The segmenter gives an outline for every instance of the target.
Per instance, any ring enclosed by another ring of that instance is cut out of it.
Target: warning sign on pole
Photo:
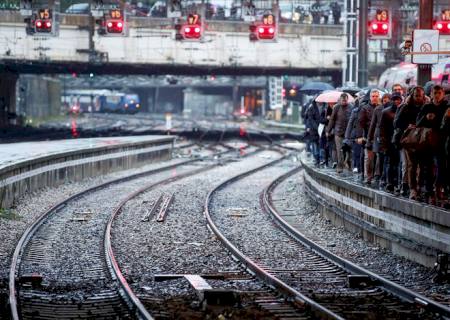
[[[439,51],[439,30],[424,30],[418,29],[413,31],[413,52],[422,53],[424,54],[414,54],[412,58],[412,62],[416,64],[434,64],[438,63],[439,58],[439,54],[433,54],[431,53]]]

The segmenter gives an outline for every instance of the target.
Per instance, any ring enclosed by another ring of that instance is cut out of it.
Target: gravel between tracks
[[[431,283],[431,275],[433,270],[393,254],[388,250],[367,242],[362,239],[360,235],[349,232],[342,227],[337,227],[319,213],[318,205],[307,197],[303,183],[303,173],[299,172],[285,180],[275,188],[272,199],[279,199],[284,201],[275,201],[274,205],[280,212],[287,211],[295,217],[289,217],[301,227],[300,231],[332,252],[361,266],[385,277],[400,283],[412,289],[423,293],[431,298],[435,298],[440,301],[445,298],[450,305],[450,284],[442,285]]]
[[[137,168],[112,173],[107,175],[86,179],[80,182],[73,182],[62,185],[56,188],[47,188],[24,196],[17,200],[13,207],[8,211],[11,218],[7,219],[4,218],[0,219],[0,288],[6,288],[11,257],[17,243],[25,229],[39,216],[44,212],[59,202],[78,192],[88,188],[110,180],[145,171],[180,162],[186,160],[182,158],[174,158],[174,159],[162,162],[156,162]]]
[[[204,201],[209,190],[226,178],[268,162],[280,155],[272,151],[265,151],[256,155],[211,170],[149,191],[129,202],[114,223],[112,241],[116,256],[123,272],[137,293],[167,296],[175,294],[187,293],[191,290],[184,279],[159,283],[153,281],[152,276],[156,274],[208,274],[222,272],[242,272],[238,265],[225,250],[221,244],[211,233],[206,226],[206,222],[203,212]],[[144,213],[141,208],[143,201],[151,202],[157,199],[162,193],[175,193],[174,201],[169,209],[167,219],[162,223],[156,222],[154,217],[148,222],[140,222]],[[260,281],[207,281],[221,288],[262,290],[264,286]],[[223,209],[229,212],[238,211],[242,204],[228,202]],[[242,195],[248,194],[254,190],[242,189]]]

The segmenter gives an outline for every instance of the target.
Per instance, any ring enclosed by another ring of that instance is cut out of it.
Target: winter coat
[[[369,101],[369,103],[362,105],[361,109],[359,113],[358,120],[359,124],[363,131],[363,136],[361,137],[365,137],[367,140],[370,125],[374,110],[376,107],[376,105],[372,105]]]
[[[363,132],[362,133],[362,128],[359,126],[358,117],[361,107],[358,102],[357,102],[353,108],[352,108],[345,134],[345,139],[349,142],[354,142],[355,139],[362,136]]]
[[[438,106],[433,103],[428,103],[423,106],[420,110],[417,117],[416,124],[419,127],[423,127],[432,128],[438,130],[440,130],[441,125],[445,114],[449,105],[446,100],[442,100]],[[426,116],[431,113],[435,115],[434,120],[428,120]]]
[[[324,106],[323,105],[320,111],[320,123],[325,125],[325,129],[328,126],[329,122],[328,117],[331,116],[333,109],[328,105]],[[322,135],[323,136],[325,136],[325,130],[323,130]]]
[[[379,152],[386,152],[391,149],[392,145],[392,139],[394,131],[394,120],[398,107],[392,105],[382,110],[379,128]]]
[[[394,134],[392,139],[392,143],[397,147],[400,148],[400,141],[403,134],[406,129],[407,129],[409,125],[416,125],[416,120],[419,112],[422,106],[417,106],[412,103],[407,98],[407,102],[398,108],[396,114],[394,118]]]
[[[319,109],[316,103],[311,103],[307,109],[305,113],[305,128],[309,130],[308,134],[308,138],[312,141],[319,141],[318,127],[320,123],[321,118]]]
[[[371,146],[373,151],[376,152],[380,152],[379,147],[379,135],[381,118],[382,112],[385,107],[386,106],[380,105],[373,110],[373,114],[371,120],[368,133],[368,145],[366,146],[370,147]]]
[[[447,158],[450,157],[450,117],[448,117],[444,115],[441,126],[441,131],[445,138],[446,139],[445,146]]]
[[[398,108],[396,115],[394,119],[394,128],[403,131],[411,124],[416,126],[416,120],[418,115],[421,108],[420,106],[415,106],[414,104],[408,103],[407,103]]]
[[[351,114],[352,106],[348,104],[344,106],[340,104],[336,104],[333,109],[330,120],[327,127],[327,133],[336,135],[334,136],[344,137],[348,122]]]

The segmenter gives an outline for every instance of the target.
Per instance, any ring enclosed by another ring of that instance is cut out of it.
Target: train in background
[[[141,108],[139,96],[137,94],[121,92],[117,92],[109,90],[68,90],[63,97],[63,104],[68,112],[74,114],[96,112],[136,114]]]
[[[399,83],[406,86],[413,86],[417,85],[417,65],[410,63],[402,62],[384,71],[381,75],[378,83],[379,87],[389,89],[391,88],[393,84]],[[450,57],[445,59],[441,59],[441,62],[432,66],[432,81],[443,86],[445,90],[450,90]]]
[[[102,95],[97,97],[98,110],[101,112],[122,113],[133,114],[139,112],[140,107],[140,103],[139,96],[136,94],[115,93],[108,95]]]

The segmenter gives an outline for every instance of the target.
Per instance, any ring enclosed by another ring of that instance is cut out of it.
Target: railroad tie
[[[161,203],[163,198],[163,195],[160,195],[160,196],[156,201],[152,203],[152,208],[148,211],[147,212],[143,218],[142,217],[142,222],[145,222],[150,220],[150,217],[154,215]]]
[[[161,207],[158,214],[157,218],[157,222],[162,222],[164,221],[167,214],[168,209],[173,200],[174,196],[173,192],[172,194],[166,195],[165,196],[163,201],[162,202]]]

